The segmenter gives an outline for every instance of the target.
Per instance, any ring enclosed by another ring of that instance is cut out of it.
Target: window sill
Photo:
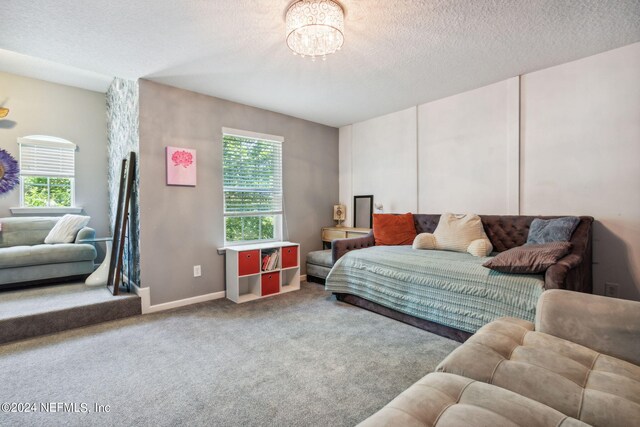
[[[37,214],[78,214],[82,213],[83,209],[82,207],[13,207],[9,209],[13,215]]]
[[[237,243],[229,243],[224,246],[216,249],[219,255],[225,255],[227,249],[243,249],[243,247],[248,247],[247,250],[251,250],[256,249],[256,245],[257,246],[265,245],[265,249],[269,247],[269,245],[273,245],[273,247],[280,247],[284,243],[291,243],[281,239],[277,240],[272,239],[268,240],[245,241]]]

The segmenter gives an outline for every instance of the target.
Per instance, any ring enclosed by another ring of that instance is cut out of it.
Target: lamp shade
[[[334,212],[333,219],[337,221],[344,221],[346,217],[346,207],[343,205],[334,205]]]

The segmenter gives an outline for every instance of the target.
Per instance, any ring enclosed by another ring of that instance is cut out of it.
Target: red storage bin
[[[249,251],[245,251],[239,252],[238,257],[238,275],[243,276],[260,273],[260,250],[251,250]]]
[[[282,268],[298,267],[298,246],[289,246],[287,247],[282,247],[281,251],[282,257]]]
[[[267,273],[263,273],[261,277],[261,295],[264,296],[278,293],[279,289],[280,273],[278,272],[269,272]]]

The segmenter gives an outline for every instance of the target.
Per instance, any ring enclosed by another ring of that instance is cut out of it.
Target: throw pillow
[[[88,216],[74,215],[68,214],[61,217],[46,237],[44,243],[48,244],[63,243],[73,243],[78,232],[89,223],[90,217]]]
[[[438,225],[433,233],[436,241],[436,249],[460,252],[468,252],[475,256],[486,256],[490,254],[493,249],[492,245],[484,230],[481,219],[478,215],[473,214],[459,215],[455,215],[451,213],[444,213],[440,218]],[[482,242],[474,242],[480,240]]]
[[[545,220],[537,218],[532,221],[527,240],[527,244],[540,244],[554,242],[568,242],[580,221],[579,217],[564,217],[555,219]]]
[[[500,253],[493,258],[483,264],[483,266],[499,272],[508,273],[533,274],[541,273],[554,264],[571,251],[572,245],[570,242],[552,242],[543,244],[528,244],[510,249]]]
[[[408,213],[399,215],[391,214],[373,214],[373,232],[376,245],[411,245],[416,235],[416,231],[412,213]]]
[[[436,243],[435,236],[431,233],[419,233],[415,238],[412,245],[412,249],[436,249]]]

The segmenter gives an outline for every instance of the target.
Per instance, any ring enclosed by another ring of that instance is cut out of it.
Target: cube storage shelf
[[[226,248],[226,297],[234,302],[240,303],[293,291],[300,289],[300,263],[299,244],[290,242],[272,242],[250,245],[243,245]]]

